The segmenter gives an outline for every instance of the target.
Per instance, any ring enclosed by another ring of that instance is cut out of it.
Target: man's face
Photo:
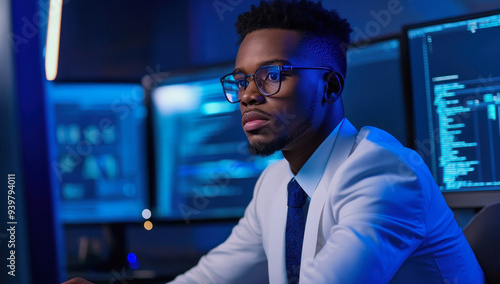
[[[326,82],[322,79],[326,72],[315,70],[282,71],[282,80],[279,92],[269,97],[262,95],[251,77],[247,88],[241,96],[240,108],[242,115],[242,123],[243,129],[248,138],[250,152],[257,155],[269,155],[279,150],[292,150],[305,145],[306,140],[313,137],[324,115],[322,106],[322,95],[326,87]],[[265,29],[252,32],[245,37],[239,49],[236,60],[234,71],[252,75],[261,66],[271,65],[314,66],[303,49],[299,45],[299,35],[294,31],[279,29]]]

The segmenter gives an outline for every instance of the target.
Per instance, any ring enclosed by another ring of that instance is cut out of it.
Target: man
[[[241,39],[233,73],[224,76],[221,80],[226,97],[230,103],[239,103],[242,115],[242,127],[248,138],[250,152],[256,155],[269,155],[281,149],[285,159],[270,166],[262,173],[255,187],[253,198],[240,221],[228,239],[201,259],[197,266],[175,279],[172,283],[389,283],[483,283],[483,274],[468,244],[424,163],[416,153],[404,147],[389,134],[373,127],[365,127],[358,132],[344,116],[341,96],[346,70],[345,50],[351,30],[348,23],[335,12],[326,11],[319,3],[304,1],[282,1],[264,2],[239,16],[236,26]]]
[[[269,155],[281,149],[285,159],[270,166],[262,173],[255,187],[254,195],[244,215],[228,239],[201,259],[197,266],[175,279],[172,283],[298,283],[346,283],[483,283],[483,274],[468,244],[427,168],[416,153],[404,147],[390,135],[375,128],[367,127],[357,131],[344,116],[341,96],[346,70],[346,63],[343,47],[349,43],[350,25],[336,13],[327,11],[318,3],[304,1],[264,3],[239,16],[236,26],[242,40],[236,59],[234,72],[221,78],[227,101],[240,104],[243,129],[248,138],[250,151],[257,155]]]

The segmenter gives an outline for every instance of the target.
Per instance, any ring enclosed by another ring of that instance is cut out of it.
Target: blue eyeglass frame
[[[230,103],[237,103],[241,101],[241,98],[233,102],[229,100],[226,90],[224,86],[224,82],[226,77],[231,75],[240,74],[244,77],[245,83],[244,91],[246,90],[249,84],[247,78],[252,76],[255,84],[256,84],[257,88],[262,95],[269,97],[279,92],[281,87],[282,77],[282,71],[288,71],[296,69],[300,69],[323,70],[333,72],[333,68],[320,66],[320,67],[297,66],[285,65],[267,65],[259,67],[253,74],[246,75],[241,72],[235,72],[229,73],[221,77],[220,80],[226,100]],[[262,68],[267,68],[269,67],[279,67],[280,77],[279,86],[277,91],[271,94],[265,94],[263,93],[255,80],[255,74]]]

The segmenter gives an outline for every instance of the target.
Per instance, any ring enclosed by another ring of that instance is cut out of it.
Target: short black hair
[[[346,72],[346,60],[345,55],[347,48],[350,43],[350,34],[352,30],[347,20],[340,17],[336,10],[329,11],[324,8],[320,2],[304,0],[295,0],[289,1],[279,0],[275,0],[270,2],[261,1],[259,6],[252,5],[250,11],[240,14],[235,25],[240,38],[239,43],[250,33],[257,30],[272,28],[284,29],[297,31],[300,36],[301,44],[307,48],[311,53],[315,54],[319,64],[333,68],[336,66],[341,69],[339,70],[344,76]]]

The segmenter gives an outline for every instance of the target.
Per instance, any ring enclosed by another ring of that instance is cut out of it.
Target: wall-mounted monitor
[[[431,170],[450,207],[480,207],[500,199],[500,70],[500,11],[491,12],[404,27],[405,44],[404,49],[407,92],[411,97],[414,145]]]
[[[183,219],[187,222],[194,219],[231,218],[241,217],[253,194],[253,188],[261,172],[270,164],[282,158],[281,152],[268,157],[253,157],[247,151],[247,139],[241,127],[241,116],[238,104],[229,104],[223,93],[219,78],[223,75],[232,72],[235,65],[231,63],[212,67],[169,74],[163,78],[158,75],[148,76],[150,82],[145,85],[149,98],[149,112],[151,119],[150,169],[153,174],[151,183],[155,194],[154,201],[156,206],[153,215],[159,218],[170,219]]]
[[[47,99],[50,165],[53,191],[57,200],[59,216],[64,223],[87,223],[132,222],[142,220],[141,211],[148,207],[148,195],[146,149],[146,111],[143,91],[140,84],[108,83],[47,83]]]

